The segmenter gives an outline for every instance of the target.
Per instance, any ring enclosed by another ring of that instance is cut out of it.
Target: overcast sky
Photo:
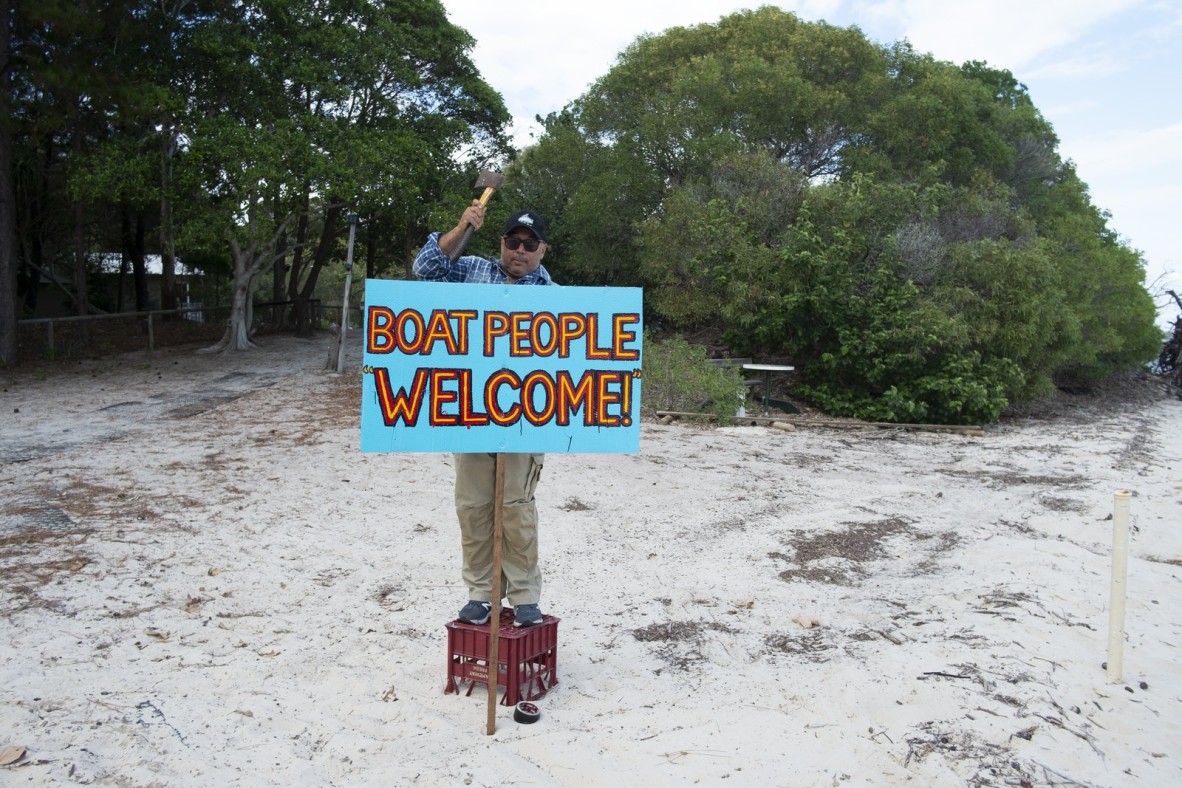
[[[1054,127],[1060,139],[1060,156],[1074,161],[1097,206],[1112,214],[1111,225],[1132,247],[1145,253],[1148,287],[1155,293],[1169,287],[1182,294],[1182,39],[1182,0],[802,0],[774,4],[807,20],[860,28],[869,39],[886,44],[906,38],[916,50],[959,64],[972,59],[1010,70],[1028,89],[1035,104]],[[515,120],[513,131],[519,147],[529,144],[539,129],[532,119],[560,109],[611,68],[620,52],[640,35],[658,33],[670,27],[712,23],[735,11],[773,3],[696,0],[601,0],[579,4],[550,0],[442,0],[452,22],[470,32],[477,42],[472,56],[486,81],[502,94]],[[1172,303],[1158,317],[1163,326],[1179,315]]]

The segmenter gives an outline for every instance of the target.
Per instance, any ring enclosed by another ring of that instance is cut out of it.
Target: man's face
[[[501,259],[502,267],[508,277],[514,282],[531,273],[538,268],[546,250],[546,244],[539,241],[531,231],[523,227],[519,227],[514,229],[501,239]],[[527,246],[537,242],[535,251],[528,251]],[[509,248],[513,244],[517,245],[516,249]]]

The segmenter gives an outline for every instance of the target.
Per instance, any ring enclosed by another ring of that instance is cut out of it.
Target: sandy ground
[[[539,700],[541,721],[523,726],[498,707],[496,733],[486,736],[487,694],[447,694],[447,624],[463,602],[448,455],[362,455],[358,450],[359,375],[323,372],[328,340],[269,337],[257,351],[221,359],[185,351],[133,354],[44,373],[6,374],[0,394],[0,744],[0,784],[137,786],[582,785],[1018,785],[1169,786],[1182,784],[1182,506],[1182,401],[1166,400],[1003,423],[980,437],[888,430],[712,428],[644,423],[639,455],[548,455],[540,489],[545,612],[558,617],[557,685]],[[1123,681],[1106,677],[1114,492],[1133,491]]]

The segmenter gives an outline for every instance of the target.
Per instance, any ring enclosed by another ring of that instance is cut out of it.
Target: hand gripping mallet
[[[486,206],[494,192],[503,186],[504,178],[503,174],[487,170],[482,170],[475,185],[476,188],[485,188],[479,201],[482,206]],[[468,223],[460,240],[448,255],[451,262],[455,262],[464,251],[475,230],[472,224]]]

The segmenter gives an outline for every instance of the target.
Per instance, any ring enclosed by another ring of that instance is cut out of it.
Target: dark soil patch
[[[1010,406],[999,420],[1003,423],[1027,420],[1077,422],[1088,422],[1101,415],[1109,416],[1118,412],[1136,412],[1157,403],[1177,396],[1165,376],[1153,374],[1145,370],[1135,370],[1094,384],[1086,390],[1056,390],[1051,396],[1034,401]]]
[[[696,664],[707,660],[701,649],[704,644],[706,632],[735,633],[734,629],[720,623],[695,621],[677,621],[673,622],[659,622],[633,630],[632,635],[637,641],[659,644],[656,650],[657,656],[670,668],[681,671],[686,671]],[[657,675],[662,672],[663,668],[656,670]]]

